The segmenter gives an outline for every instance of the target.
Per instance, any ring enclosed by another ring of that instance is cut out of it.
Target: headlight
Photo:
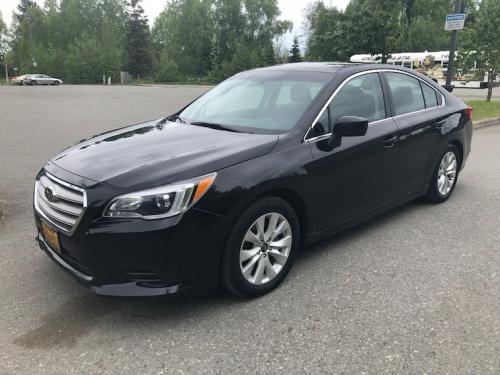
[[[104,211],[103,216],[110,218],[127,218],[156,219],[164,218],[174,216],[186,210],[199,200],[212,185],[216,177],[215,173],[174,184],[136,192],[116,197],[110,202]]]

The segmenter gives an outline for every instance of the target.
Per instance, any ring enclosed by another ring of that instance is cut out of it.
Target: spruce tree
[[[148,71],[151,64],[151,60],[149,51],[150,33],[147,17],[144,15],[144,11],[141,5],[141,0],[130,0],[127,4],[127,14],[128,16],[126,38],[127,67],[130,74],[135,77],[136,76],[144,77],[144,74]]]
[[[36,5],[35,1],[29,0],[20,0],[20,2],[17,7],[17,11],[15,14],[15,16],[20,23],[24,18],[29,9],[35,7]]]
[[[291,48],[289,57],[288,59],[290,63],[292,63],[301,62],[302,60],[301,54],[299,46],[299,42],[298,37],[294,37],[292,48]]]

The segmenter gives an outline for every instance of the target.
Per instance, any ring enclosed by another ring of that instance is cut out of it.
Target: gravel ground
[[[115,299],[98,297],[79,285],[41,252],[34,241],[35,231],[31,208],[31,197],[34,176],[47,160],[63,147],[89,135],[124,125],[160,117],[199,95],[204,88],[62,86],[58,87],[0,87],[0,192],[10,206],[0,225],[0,374],[244,374],[401,373],[500,374],[500,127],[483,129],[474,133],[473,152],[450,201],[437,207],[416,201],[307,249],[301,254],[288,278],[278,290],[257,300],[241,300],[221,291],[202,296],[172,296],[154,299]]]

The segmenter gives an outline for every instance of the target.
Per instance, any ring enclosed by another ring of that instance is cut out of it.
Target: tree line
[[[313,61],[349,61],[350,56],[361,53],[380,55],[380,62],[385,63],[393,52],[418,52],[448,50],[450,46],[450,32],[444,32],[445,15],[453,13],[455,0],[352,0],[344,11],[334,8],[328,8],[320,1],[314,3],[306,10],[307,46],[306,59]],[[493,82],[500,70],[500,0],[463,0],[463,10],[467,15],[466,26],[459,36],[457,67],[465,72],[476,71],[478,75],[486,74],[489,82],[488,101],[491,97]]]
[[[7,58],[9,68],[17,67],[19,73],[41,72],[63,78],[68,83],[100,82],[103,75],[116,74],[120,71],[128,71],[134,77],[155,79],[164,82],[182,81],[189,77],[199,77],[219,81],[239,71],[259,66],[274,65],[287,57],[276,53],[273,41],[292,29],[291,21],[278,20],[280,13],[276,0],[171,0],[167,2],[165,8],[150,26],[141,4],[141,0],[46,0],[42,6],[30,0],[20,0],[4,49],[8,49]],[[4,23],[0,21],[0,30],[5,34]]]
[[[168,0],[161,14],[150,24],[139,0],[46,0],[41,7],[31,0],[20,0],[13,22],[8,31],[0,16],[0,47],[7,55],[9,68],[16,66],[21,73],[37,71],[60,77],[67,82],[78,83],[99,82],[103,75],[117,74],[121,70],[129,71],[133,77],[153,79],[160,82],[174,82],[194,78],[217,82],[242,70],[285,62],[312,61],[348,61],[351,55],[361,53],[380,54],[382,63],[394,52],[445,50],[449,48],[450,33],[444,31],[444,16],[453,11],[453,0],[352,0],[345,10],[325,6],[323,1],[312,2],[304,11],[305,35],[295,37],[291,50],[283,47],[282,36],[293,28],[292,22],[278,19],[280,11],[276,0]],[[500,0],[463,0],[467,17],[466,27],[459,39],[459,62],[463,68],[479,67],[495,76],[498,71]]]
[[[328,8],[321,2],[316,2],[308,8],[306,15],[308,34],[308,59],[315,60],[348,61],[350,56],[361,53],[381,54],[381,62],[385,62],[391,53],[398,52],[418,52],[442,50],[449,50],[450,34],[444,31],[444,25],[445,15],[452,13],[454,0],[352,0],[344,11],[333,8]],[[465,0],[466,11],[473,9],[476,3],[471,0]]]

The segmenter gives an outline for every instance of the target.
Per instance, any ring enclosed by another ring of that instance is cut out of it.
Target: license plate
[[[53,229],[48,225],[42,221],[41,226],[42,224],[42,234],[45,240],[52,249],[59,253],[60,251],[60,245],[57,231]]]

